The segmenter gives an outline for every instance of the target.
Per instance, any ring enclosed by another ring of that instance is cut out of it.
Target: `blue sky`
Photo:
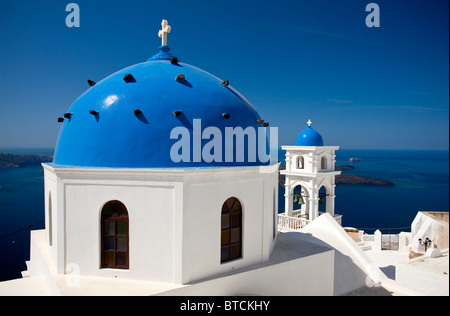
[[[68,28],[65,23],[67,1],[16,1],[0,1],[0,147],[54,147],[61,126],[56,121],[88,87],[87,79],[97,81],[127,66],[145,61],[157,52],[161,42],[157,35],[162,18],[167,19],[172,28],[167,40],[172,53],[182,61],[196,66],[224,79],[243,94],[271,126],[279,126],[279,145],[292,145],[309,118],[314,128],[322,134],[326,145],[337,145],[344,149],[448,149],[449,144],[449,0],[404,0],[374,1],[380,7],[380,28],[369,28],[365,25],[367,0],[305,0],[252,1],[248,0],[206,1],[135,1],[73,1],[80,6],[80,28]]]

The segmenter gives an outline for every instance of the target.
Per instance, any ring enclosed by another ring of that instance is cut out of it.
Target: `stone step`
[[[357,242],[357,245],[364,251],[369,250],[371,249],[371,245],[367,244],[366,244],[363,242]]]

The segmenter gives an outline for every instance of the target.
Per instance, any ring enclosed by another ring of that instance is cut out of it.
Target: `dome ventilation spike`
[[[175,111],[173,112],[176,117],[178,117],[182,116],[182,111]]]
[[[223,112],[222,117],[227,120],[230,118],[230,114],[228,113],[224,113]]]
[[[137,116],[141,115],[142,113],[142,111],[138,109],[135,109],[134,111],[134,115]]]
[[[134,75],[128,74],[126,74],[123,78],[123,79],[126,83],[135,82],[136,82],[136,79],[132,76]]]
[[[229,82],[230,81],[226,80],[222,82],[222,85],[226,87],[229,86]]]
[[[177,57],[173,57],[170,59],[170,63],[173,65],[177,65],[178,64],[178,60]]]
[[[267,122],[263,123],[264,128],[265,127],[268,127],[269,126],[269,122]]]
[[[90,110],[89,113],[95,116],[99,114],[100,113],[94,110]]]
[[[178,74],[175,79],[177,80],[175,81],[181,82],[185,81],[185,76],[182,74]]]
[[[95,85],[97,83],[91,80],[87,80],[88,83],[91,87]]]
[[[264,120],[257,120],[256,122],[259,124],[260,123],[264,123]]]
[[[64,117],[70,120],[72,116],[72,113],[66,113],[65,112]]]
[[[58,122],[60,123],[64,122],[64,118],[62,117],[58,117]]]

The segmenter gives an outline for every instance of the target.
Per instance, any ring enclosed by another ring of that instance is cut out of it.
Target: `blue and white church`
[[[231,143],[220,139],[234,131],[266,129],[257,111],[228,81],[220,79],[198,68],[182,62],[172,55],[167,44],[167,37],[170,27],[164,19],[160,33],[162,44],[158,53],[142,63],[125,68],[96,83],[90,81],[91,87],[76,100],[60,120],[62,124],[52,163],[44,164],[45,186],[45,247],[48,251],[50,262],[58,274],[64,275],[71,263],[75,263],[81,275],[183,284],[266,261],[271,255],[276,239],[278,184],[278,164],[270,164],[270,160],[260,161],[256,146],[237,155],[239,145],[256,144],[251,140],[239,142],[238,138],[246,135],[235,135]],[[35,269],[32,263],[30,273]]]
[[[62,124],[52,163],[43,164],[45,196],[45,229],[32,231],[30,256],[24,278],[0,283],[0,292],[15,295],[325,295],[340,295],[378,281],[371,262],[336,221],[333,217],[334,206],[331,202],[326,214],[317,217],[318,187],[326,186],[329,201],[334,201],[334,151],[338,148],[323,146],[321,137],[310,126],[299,135],[296,146],[286,146],[287,205],[292,204],[293,187],[301,184],[306,202],[302,212],[312,221],[300,231],[279,231],[279,220],[293,215],[289,205],[284,215],[278,213],[279,162],[272,163],[267,155],[269,138],[268,126],[255,109],[229,82],[183,62],[171,53],[167,43],[167,35],[172,29],[164,19],[159,34],[163,42],[157,53],[146,61],[123,69],[98,82],[88,81],[90,86],[58,120]]]

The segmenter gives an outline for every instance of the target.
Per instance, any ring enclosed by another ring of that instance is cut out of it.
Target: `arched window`
[[[298,156],[297,163],[297,169],[304,169],[304,158],[305,157],[301,156],[299,158]]]
[[[105,204],[102,210],[101,217],[101,244],[101,267],[106,268],[129,269],[129,219],[126,207],[120,201],[114,200],[115,201],[110,201]]]
[[[225,201],[222,207],[221,224],[221,263],[222,263],[242,257],[242,208],[241,204],[237,198],[231,197]]]
[[[323,170],[328,169],[327,162],[327,160],[325,156],[322,156],[321,161],[321,169]]]

